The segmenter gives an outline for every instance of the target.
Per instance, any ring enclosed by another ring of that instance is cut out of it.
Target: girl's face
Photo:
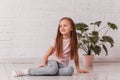
[[[72,27],[70,21],[66,19],[62,19],[64,20],[60,21],[59,26],[60,26],[59,29],[60,33],[64,36],[70,36],[71,30],[72,32]]]

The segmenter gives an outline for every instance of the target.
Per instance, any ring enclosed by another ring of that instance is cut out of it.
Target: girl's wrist
[[[80,71],[80,67],[76,67],[77,72],[79,69]]]
[[[45,65],[45,63],[42,63],[42,65]]]

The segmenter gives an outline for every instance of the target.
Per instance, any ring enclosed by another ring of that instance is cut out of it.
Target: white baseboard
[[[39,57],[0,57],[0,63],[40,63],[42,59]],[[118,61],[116,62],[120,61],[120,57],[95,57],[94,63],[95,62],[115,62]],[[81,56],[80,59],[81,61]]]
[[[95,62],[120,62],[120,57],[112,57],[106,56],[104,57],[95,57],[94,63]]]
[[[39,57],[0,57],[0,63],[40,63],[42,59]]]

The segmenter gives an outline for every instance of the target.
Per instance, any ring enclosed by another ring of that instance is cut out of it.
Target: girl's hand
[[[44,64],[40,64],[39,67],[44,67],[46,65]]]
[[[78,69],[77,72],[80,73],[89,73],[89,71],[80,69]]]

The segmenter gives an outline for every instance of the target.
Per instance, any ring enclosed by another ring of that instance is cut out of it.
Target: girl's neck
[[[70,35],[63,35],[63,39],[67,39],[70,38]]]

